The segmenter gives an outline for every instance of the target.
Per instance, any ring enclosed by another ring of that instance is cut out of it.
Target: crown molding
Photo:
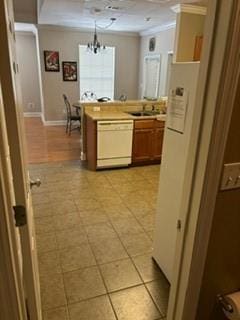
[[[19,33],[21,32],[26,34],[27,33],[31,33],[35,35],[36,35],[37,31],[37,29],[35,25],[34,24],[24,23],[16,23],[15,21],[14,25],[15,31]]]
[[[148,29],[141,32],[140,31],[140,36],[147,36],[154,35],[160,32],[168,30],[173,29],[176,27],[176,23],[175,21],[173,22],[159,26]]]
[[[207,8],[202,6],[191,5],[187,4],[178,4],[176,5],[171,7],[171,10],[176,13],[182,13],[180,12],[187,13],[202,15],[206,15],[207,11]]]
[[[15,32],[17,36],[26,36],[35,37],[35,33],[32,31],[20,31],[16,30]]]
[[[56,25],[38,24],[37,27],[38,30],[60,31],[75,32],[89,33],[93,33],[94,31],[94,30],[90,28],[72,27]],[[104,32],[100,30],[97,30],[98,34],[109,34],[127,36],[132,36],[139,37],[139,33],[137,32],[127,32],[121,31],[105,30]]]

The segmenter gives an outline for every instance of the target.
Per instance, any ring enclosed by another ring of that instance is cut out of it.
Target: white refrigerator
[[[195,63],[178,63],[172,64],[171,69],[169,92],[169,99],[163,146],[163,153],[160,174],[160,180],[156,219],[153,248],[153,257],[171,284],[175,252],[177,233],[177,225],[179,217],[184,179],[188,173],[187,163],[187,159],[189,152],[190,139],[193,132],[192,122],[195,109],[196,91],[200,62]]]

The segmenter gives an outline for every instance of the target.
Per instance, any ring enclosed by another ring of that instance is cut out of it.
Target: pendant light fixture
[[[90,52],[94,52],[92,53],[96,54],[102,50],[105,50],[106,48],[106,46],[105,45],[101,45],[98,39],[97,33],[97,29],[96,20],[95,23],[95,29],[93,42],[89,43],[88,42],[87,49]]]
[[[92,52],[95,54],[99,53],[101,51],[106,49],[106,46],[101,44],[98,39],[97,31],[97,27],[103,30],[105,30],[111,26],[116,20],[116,18],[112,18],[110,19],[111,23],[104,27],[102,27],[98,26],[95,20],[95,26],[94,37],[93,42],[88,43],[87,46],[87,51]]]

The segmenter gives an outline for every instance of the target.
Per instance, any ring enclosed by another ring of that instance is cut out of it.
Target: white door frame
[[[190,206],[183,202],[183,209],[187,209],[188,213],[189,219],[185,226],[185,232],[180,234],[180,242],[178,242],[184,249],[181,254],[176,256],[176,268],[181,271],[175,274],[179,274],[173,282],[171,293],[168,320],[190,319],[194,319],[195,315],[204,263],[202,257],[206,257],[207,245],[211,228],[211,223],[216,195],[222,168],[221,166],[226,139],[232,113],[234,94],[230,97],[229,93],[231,88],[231,94],[236,88],[233,83],[239,75],[239,65],[234,63],[237,59],[240,53],[240,49],[236,46],[230,44],[230,49],[235,49],[235,53],[228,62],[224,61],[228,35],[227,28],[232,17],[232,12],[239,13],[239,6],[236,0],[212,0],[210,3],[210,11],[213,15],[208,20],[207,26],[210,27],[206,34],[205,41],[210,46],[205,46],[202,62],[209,61],[200,71],[200,79],[205,79],[204,88],[199,88],[199,103],[205,103],[204,113],[201,117],[201,134],[198,143],[198,161],[194,164],[195,170],[195,175],[194,184],[186,187],[191,187],[193,191],[190,198]],[[236,42],[239,33],[239,25],[236,25],[236,29],[233,34]],[[211,46],[211,39],[214,30],[216,37]],[[186,295],[187,289],[191,289],[192,297],[190,294]],[[229,70],[221,69],[228,64]],[[197,266],[198,273],[193,273]],[[219,83],[220,75],[223,83]],[[201,218],[198,225],[199,212]],[[224,80],[228,86],[224,87]],[[216,160],[216,155],[221,157]],[[196,227],[198,227],[196,235],[195,233]],[[204,242],[201,241],[204,235]],[[195,248],[199,248],[198,253]],[[232,5],[238,6],[233,8]]]
[[[0,229],[0,284],[0,295],[1,315],[2,319],[27,319],[25,311],[23,307],[24,299],[23,290],[19,283],[17,273],[20,272],[16,270],[18,263],[14,258],[13,247],[10,241],[8,241],[11,237],[11,231],[10,233],[8,222],[6,218],[10,214],[6,202],[6,195],[4,194],[5,186],[4,182],[2,178],[3,169],[0,162],[0,216],[1,220]]]
[[[194,177],[191,185],[187,186],[189,196],[183,199],[181,211],[187,213],[187,219],[184,232],[179,233],[177,243],[174,278],[170,296],[168,315],[168,320],[190,320],[195,319],[202,278],[210,234],[215,202],[222,170],[223,156],[233,108],[237,84],[240,72],[239,62],[240,50],[239,46],[240,36],[240,23],[239,19],[240,5],[237,0],[212,0],[209,4],[204,43],[203,61],[200,71],[198,94],[199,99],[197,103],[204,106],[202,115],[200,115],[200,135],[197,142],[196,159],[192,164],[194,168]]]
[[[6,130],[5,115],[3,106],[1,84],[0,86],[0,222],[0,284],[0,294],[1,316],[4,319],[27,319],[25,304],[25,299],[22,278],[22,269],[21,250],[20,243],[16,244],[18,240],[16,236],[18,233],[14,224],[14,220],[13,205],[15,205],[13,188],[11,178],[11,168]]]
[[[21,97],[20,82],[16,57],[15,38],[14,26],[13,7],[12,0],[4,0],[0,2],[0,16],[1,22],[0,41],[1,45],[0,66],[0,77],[2,89],[3,102],[5,113],[6,128],[11,160],[11,168],[13,176],[13,181],[14,193],[16,204],[25,207],[27,224],[19,229],[20,234],[23,262],[23,273],[24,289],[28,311],[31,319],[38,320],[42,319],[41,306],[39,277],[36,248],[35,234],[31,204],[31,196],[27,172],[26,170],[24,134],[23,133],[23,112],[21,104]]]

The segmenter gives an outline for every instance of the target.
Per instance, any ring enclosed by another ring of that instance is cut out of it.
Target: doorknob
[[[34,186],[39,187],[41,186],[41,180],[39,179],[35,179],[37,180],[32,181],[34,180],[30,180],[30,188],[32,189]]]

